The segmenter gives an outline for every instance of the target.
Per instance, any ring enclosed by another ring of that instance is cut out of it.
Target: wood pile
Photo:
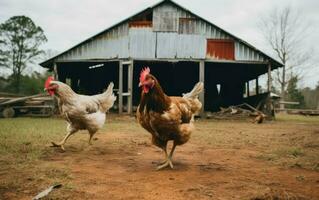
[[[253,118],[253,123],[262,123],[264,120],[266,116],[266,115],[252,106],[246,103],[244,103],[239,105],[233,106],[231,106],[227,108],[223,108],[221,107],[219,112],[209,113],[207,114],[207,118],[218,119],[222,120],[227,119],[242,119]]]
[[[54,102],[53,98],[44,93],[30,96],[18,96],[1,93],[0,96],[0,116],[7,118],[9,118],[17,116],[29,116],[48,117],[53,115],[54,113]]]

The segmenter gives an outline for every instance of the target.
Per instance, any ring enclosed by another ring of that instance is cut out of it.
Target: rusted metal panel
[[[178,17],[177,7],[174,6],[170,4],[162,4],[164,5],[154,8],[153,13],[153,29],[154,31],[163,32],[177,32],[178,30],[178,21],[179,15]]]
[[[235,60],[234,43],[234,41],[232,40],[212,39],[208,39],[207,42],[207,57],[219,60]]]
[[[199,35],[191,35],[172,33],[167,33],[158,32],[157,35],[157,50],[156,52],[157,58],[190,58],[201,59],[205,58],[206,37]]]
[[[129,22],[129,27],[132,28],[139,28],[152,27],[152,21],[147,21],[143,20],[145,21],[133,21]]]
[[[129,53],[130,57],[135,58],[155,58],[155,53],[156,37],[156,33],[152,31],[152,28],[130,28],[129,33]]]

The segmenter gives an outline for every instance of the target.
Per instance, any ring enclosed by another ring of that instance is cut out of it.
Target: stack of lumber
[[[246,103],[243,104],[238,105],[234,106],[231,106],[227,108],[223,108],[221,107],[219,112],[216,112],[207,114],[207,118],[220,119],[239,119],[252,118],[252,117],[256,119],[259,115],[260,116],[263,118],[267,116],[260,111],[250,105]]]

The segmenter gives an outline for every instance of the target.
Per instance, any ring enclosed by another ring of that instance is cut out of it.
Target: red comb
[[[53,76],[49,76],[46,81],[44,87],[47,89],[50,85],[51,81],[55,80],[54,79],[54,77]],[[52,91],[48,90],[48,92],[51,96],[52,95],[55,93]]]
[[[143,82],[145,79],[146,75],[150,74],[150,68],[149,67],[145,67],[144,70],[143,68],[140,74],[140,82]]]

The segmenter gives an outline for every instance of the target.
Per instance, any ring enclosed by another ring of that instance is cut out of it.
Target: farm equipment
[[[49,117],[53,115],[54,113],[54,99],[45,93],[29,96],[18,96],[10,94],[0,93],[0,116],[4,117],[5,118],[10,118],[18,116],[30,116],[45,117]]]

